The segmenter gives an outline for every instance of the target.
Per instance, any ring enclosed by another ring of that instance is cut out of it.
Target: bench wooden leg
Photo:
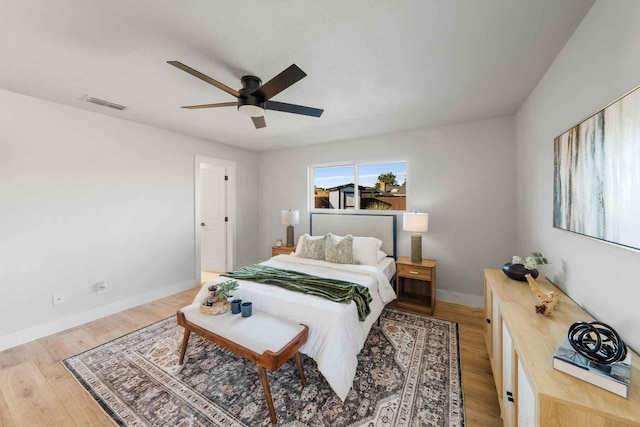
[[[306,379],[304,373],[300,355],[299,352],[296,352],[295,357],[295,359],[298,369],[299,376],[302,384],[303,388],[307,386]]]
[[[191,331],[189,329],[185,328],[184,336],[183,337],[183,341],[180,354],[179,363],[181,365],[183,364],[186,351]]]
[[[259,375],[265,395],[266,400],[271,419],[272,423],[276,423],[277,419],[268,381],[265,368],[260,366],[257,366],[258,371]]]

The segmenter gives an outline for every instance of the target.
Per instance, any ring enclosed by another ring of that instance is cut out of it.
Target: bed
[[[311,214],[311,235],[323,235],[329,232],[337,235],[372,236],[384,241],[381,250],[390,255],[374,265],[337,264],[319,260],[302,258],[295,255],[278,255],[262,263],[267,266],[351,282],[367,287],[372,298],[369,305],[371,312],[363,321],[359,321],[356,303],[341,304],[310,295],[289,291],[278,287],[240,280],[239,287],[234,293],[234,297],[253,302],[254,309],[307,325],[309,329],[308,342],[299,350],[315,360],[319,369],[340,399],[345,400],[353,382],[357,366],[357,357],[371,328],[377,320],[386,304],[397,297],[390,283],[395,273],[395,215],[367,215]],[[229,279],[222,276],[213,279],[203,286],[194,301],[199,301],[206,296],[208,286]]]

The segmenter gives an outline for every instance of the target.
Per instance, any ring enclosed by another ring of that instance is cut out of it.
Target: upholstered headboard
[[[386,253],[396,258],[396,215],[347,214],[321,213],[310,213],[310,235],[321,235],[330,233],[343,236],[349,234],[354,236],[369,237],[375,237],[383,241],[381,249]]]

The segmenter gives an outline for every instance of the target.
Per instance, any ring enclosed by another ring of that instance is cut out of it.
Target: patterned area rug
[[[374,325],[360,354],[357,372],[352,389],[344,403],[335,395],[311,358],[303,356],[303,363],[308,385],[303,390],[292,359],[275,372],[267,372],[280,426],[464,426],[464,417],[459,352],[458,327],[456,323],[387,308],[382,314],[380,326]],[[187,352],[188,358],[182,367],[177,365],[183,329],[170,317],[73,357],[62,362],[117,424],[133,426],[267,426],[271,425],[261,385],[255,365],[192,333]]]

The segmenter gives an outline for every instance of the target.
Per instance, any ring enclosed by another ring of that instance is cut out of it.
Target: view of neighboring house
[[[369,186],[358,186],[358,192],[360,200],[360,209],[379,210],[406,210],[406,181],[401,185],[390,185],[380,182],[378,188]],[[315,199],[314,207],[320,209],[355,209],[354,183],[351,183],[325,189],[316,187],[314,195]]]

